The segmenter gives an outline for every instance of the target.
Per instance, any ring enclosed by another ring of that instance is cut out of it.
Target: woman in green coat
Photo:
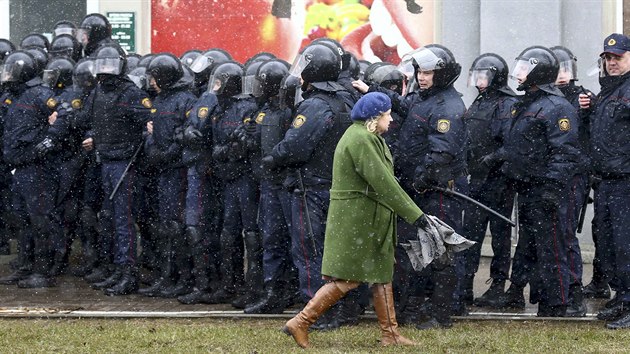
[[[323,276],[328,282],[322,286],[300,313],[286,323],[284,331],[293,337],[299,346],[308,347],[308,327],[348,292],[362,283],[372,283],[373,301],[382,335],[381,345],[413,345],[416,344],[400,335],[396,320],[393,301],[392,282],[395,261],[394,254],[396,239],[396,219],[398,215],[407,222],[422,228],[427,227],[427,221],[422,211],[402,189],[394,176],[392,156],[381,134],[387,131],[391,120],[391,100],[384,94],[375,92],[366,94],[356,104],[351,113],[353,123],[346,131],[336,147],[333,165],[333,177],[325,237],[322,271]]]

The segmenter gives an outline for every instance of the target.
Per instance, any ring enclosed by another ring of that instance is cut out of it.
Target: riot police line
[[[239,64],[224,49],[190,50],[179,58],[169,53],[127,55],[111,37],[111,26],[104,16],[90,13],[78,27],[65,20],[56,25],[52,42],[40,34],[27,35],[17,49],[10,41],[0,39],[3,138],[2,181],[3,207],[1,251],[8,252],[8,237],[17,239],[18,251],[12,274],[0,278],[0,283],[35,288],[56,286],[55,276],[71,273],[111,296],[137,293],[151,297],[177,298],[181,303],[229,303],[247,313],[280,313],[288,306],[309,301],[326,282],[320,274],[335,145],[350,123],[349,114],[355,102],[366,92],[382,92],[391,99],[393,123],[384,137],[393,156],[395,172],[403,188],[426,213],[436,216],[479,245],[416,272],[401,245],[415,237],[418,228],[399,219],[393,287],[398,322],[423,329],[452,327],[451,316],[467,314],[467,306],[524,309],[524,287],[530,285],[529,302],[538,304],[539,317],[580,317],[586,314],[585,297],[610,298],[612,288],[617,294],[598,314],[612,328],[630,327],[630,261],[626,215],[630,169],[628,141],[628,82],[630,39],[618,33],[605,38],[600,67],[602,91],[598,96],[577,84],[576,58],[568,48],[531,46],[519,54],[511,71],[503,58],[490,52],[479,56],[470,67],[468,82],[480,92],[468,109],[453,86],[462,71],[450,49],[434,43],[407,53],[400,65],[360,61],[334,40],[320,39],[305,47],[291,65],[269,53],[260,53]],[[595,197],[594,234],[596,251],[593,282],[583,286],[581,257],[576,231],[592,187]],[[314,328],[323,330],[356,323],[368,304],[366,287],[358,287],[316,321]],[[511,215],[516,195],[520,226],[515,258],[510,259],[511,225],[445,192],[444,188],[471,196],[504,215]],[[491,286],[481,297],[473,298],[472,286],[488,224],[492,234]],[[80,240],[79,264],[70,263],[70,244]],[[511,77],[524,94],[519,96],[506,84]]]

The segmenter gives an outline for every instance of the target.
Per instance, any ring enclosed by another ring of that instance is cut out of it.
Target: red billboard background
[[[225,49],[237,60],[241,62],[261,51],[270,52],[283,59],[291,61],[302,46],[319,37],[329,37],[340,41],[346,49],[362,59],[397,63],[402,55],[409,50],[433,42],[434,9],[432,0],[415,0],[415,7],[410,7],[402,0],[207,0],[151,0],[152,42],[152,52],[170,52],[179,55],[190,49],[206,49],[217,47]],[[290,7],[290,18],[278,18],[271,13],[274,1]]]

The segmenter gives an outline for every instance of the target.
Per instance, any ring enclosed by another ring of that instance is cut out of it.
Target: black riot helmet
[[[155,54],[150,54],[152,53],[142,56],[137,64],[137,67],[143,67],[147,68],[153,58],[154,58]]]
[[[342,71],[348,70],[350,66],[351,57],[349,53],[347,53],[341,44],[337,41],[333,39],[326,37],[322,37],[316,39],[311,42],[311,44],[323,44],[328,46],[338,52],[342,59],[341,68]]]
[[[52,57],[65,56],[72,59],[72,60],[77,61],[80,59],[82,54],[81,49],[82,49],[80,44],[75,37],[68,34],[62,34],[55,37],[52,42],[51,47],[50,54]]]
[[[190,66],[191,70],[195,73],[195,85],[198,87],[202,87],[208,80],[211,74],[216,66],[233,60],[230,54],[224,50],[219,48],[214,48],[208,50],[194,60]]]
[[[430,44],[415,51],[411,54],[412,64],[414,68],[414,77],[417,76],[418,71],[434,71],[433,82],[433,86],[437,88],[445,88],[453,84],[457,79],[461,72],[461,65],[457,63],[451,51],[447,48],[438,44]]]
[[[364,75],[366,70],[372,63],[366,60],[359,60],[359,71],[358,78],[359,80],[363,80],[364,79]]]
[[[295,76],[290,75],[286,75],[281,82],[280,86],[279,95],[279,103],[281,107],[287,107],[293,110],[298,103],[302,100],[302,95],[300,78]]]
[[[577,81],[577,58],[568,48],[561,46],[555,46],[550,48],[549,48],[556,56],[558,60],[559,68],[559,73],[564,73],[570,76],[569,81]]]
[[[274,59],[277,57],[273,54],[268,52],[259,52],[245,61],[244,66],[246,68],[253,62],[265,61],[267,60]]]
[[[50,60],[43,71],[42,79],[45,85],[52,88],[63,88],[71,86],[73,82],[73,74],[75,63],[72,59],[65,57],[57,57]]]
[[[357,80],[361,77],[360,76],[361,69],[359,61],[356,57],[356,56],[351,53],[347,53],[350,57],[350,63],[348,69],[349,72],[352,79]]]
[[[173,86],[177,81],[181,79],[184,74],[182,66],[179,58],[170,53],[158,53],[151,61],[147,69],[147,77],[150,83],[152,78],[153,78],[158,87],[163,90],[167,89]]]
[[[0,62],[2,62],[6,56],[13,52],[16,48],[12,42],[6,39],[2,38],[0,38]]]
[[[308,46],[304,50],[295,60],[290,70],[290,75],[302,78],[305,83],[336,81],[341,71],[341,54],[327,45],[315,43]]]
[[[37,33],[31,33],[26,36],[21,40],[20,44],[20,48],[23,49],[40,48],[46,52],[50,51],[50,43],[47,37],[41,34]]]
[[[96,77],[94,69],[94,61],[90,59],[83,59],[76,64],[73,73],[73,85],[78,88],[84,91],[91,90],[96,84]]]
[[[112,28],[110,23],[106,17],[98,13],[93,13],[85,16],[82,21],[77,30],[77,40],[85,47],[89,46],[111,37],[112,33]]]
[[[229,97],[237,95],[241,93],[242,83],[243,69],[242,65],[234,61],[229,61],[216,66],[213,71],[208,84],[209,91],[219,96]]]
[[[380,86],[396,92],[402,96],[402,93],[406,76],[399,71],[397,66],[386,62],[373,63],[365,70],[364,81],[369,84],[376,84]]]
[[[38,47],[34,47],[25,50],[28,52],[32,55],[35,60],[35,67],[37,71],[38,75],[42,73],[46,66],[48,62],[48,54],[42,49]]]
[[[135,69],[138,65],[142,57],[138,54],[134,53],[127,55],[127,64],[126,73],[128,73]]]
[[[174,84],[174,87],[177,87],[189,89],[193,89],[194,87],[194,74],[190,68],[188,66],[182,65],[183,72],[183,76]]]
[[[60,21],[59,21],[54,25],[53,32],[53,38],[55,38],[61,35],[69,35],[73,37],[77,36],[76,35],[77,28],[75,23],[70,21],[64,20]]]
[[[109,44],[98,48],[94,56],[94,69],[96,75],[112,75],[116,76],[124,74],[126,71],[126,56],[121,47],[115,44]]]
[[[183,66],[190,67],[194,60],[201,55],[203,55],[201,51],[197,49],[193,49],[187,51],[180,56],[180,60]]]
[[[558,90],[553,85],[557,77],[559,69],[558,60],[551,50],[542,46],[531,46],[522,51],[520,55],[515,60],[515,64],[510,77],[515,80],[524,80],[516,89],[520,91],[524,91],[533,86],[537,86],[544,91],[551,93],[557,94]]]
[[[469,71],[468,86],[475,86],[481,91],[487,87],[512,95],[516,94],[509,87],[507,81],[509,73],[509,70],[506,62],[502,57],[494,53],[484,53],[477,57],[473,62]]]
[[[38,72],[36,67],[37,65],[34,57],[28,51],[18,50],[13,52],[6,57],[4,62],[0,67],[0,83],[25,83],[37,76]]]
[[[255,82],[255,77],[259,67],[262,65],[263,61],[250,61],[245,64],[243,69],[242,88],[242,94],[251,95],[253,94],[253,89]]]
[[[255,74],[255,79],[253,87],[253,95],[256,97],[260,97],[267,98],[276,96],[279,94],[282,81],[289,73],[289,65],[286,61],[278,59],[272,59],[262,63]]]

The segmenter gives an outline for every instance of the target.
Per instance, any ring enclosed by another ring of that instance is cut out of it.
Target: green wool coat
[[[388,283],[392,281],[395,258],[394,253],[396,241],[396,215],[400,215],[408,223],[414,223],[423,213],[420,209],[400,186],[394,176],[392,156],[383,138],[368,131],[362,122],[355,122],[346,131],[338,143],[334,155],[332,184],[325,236],[322,269],[323,275],[340,279],[372,283]]]

